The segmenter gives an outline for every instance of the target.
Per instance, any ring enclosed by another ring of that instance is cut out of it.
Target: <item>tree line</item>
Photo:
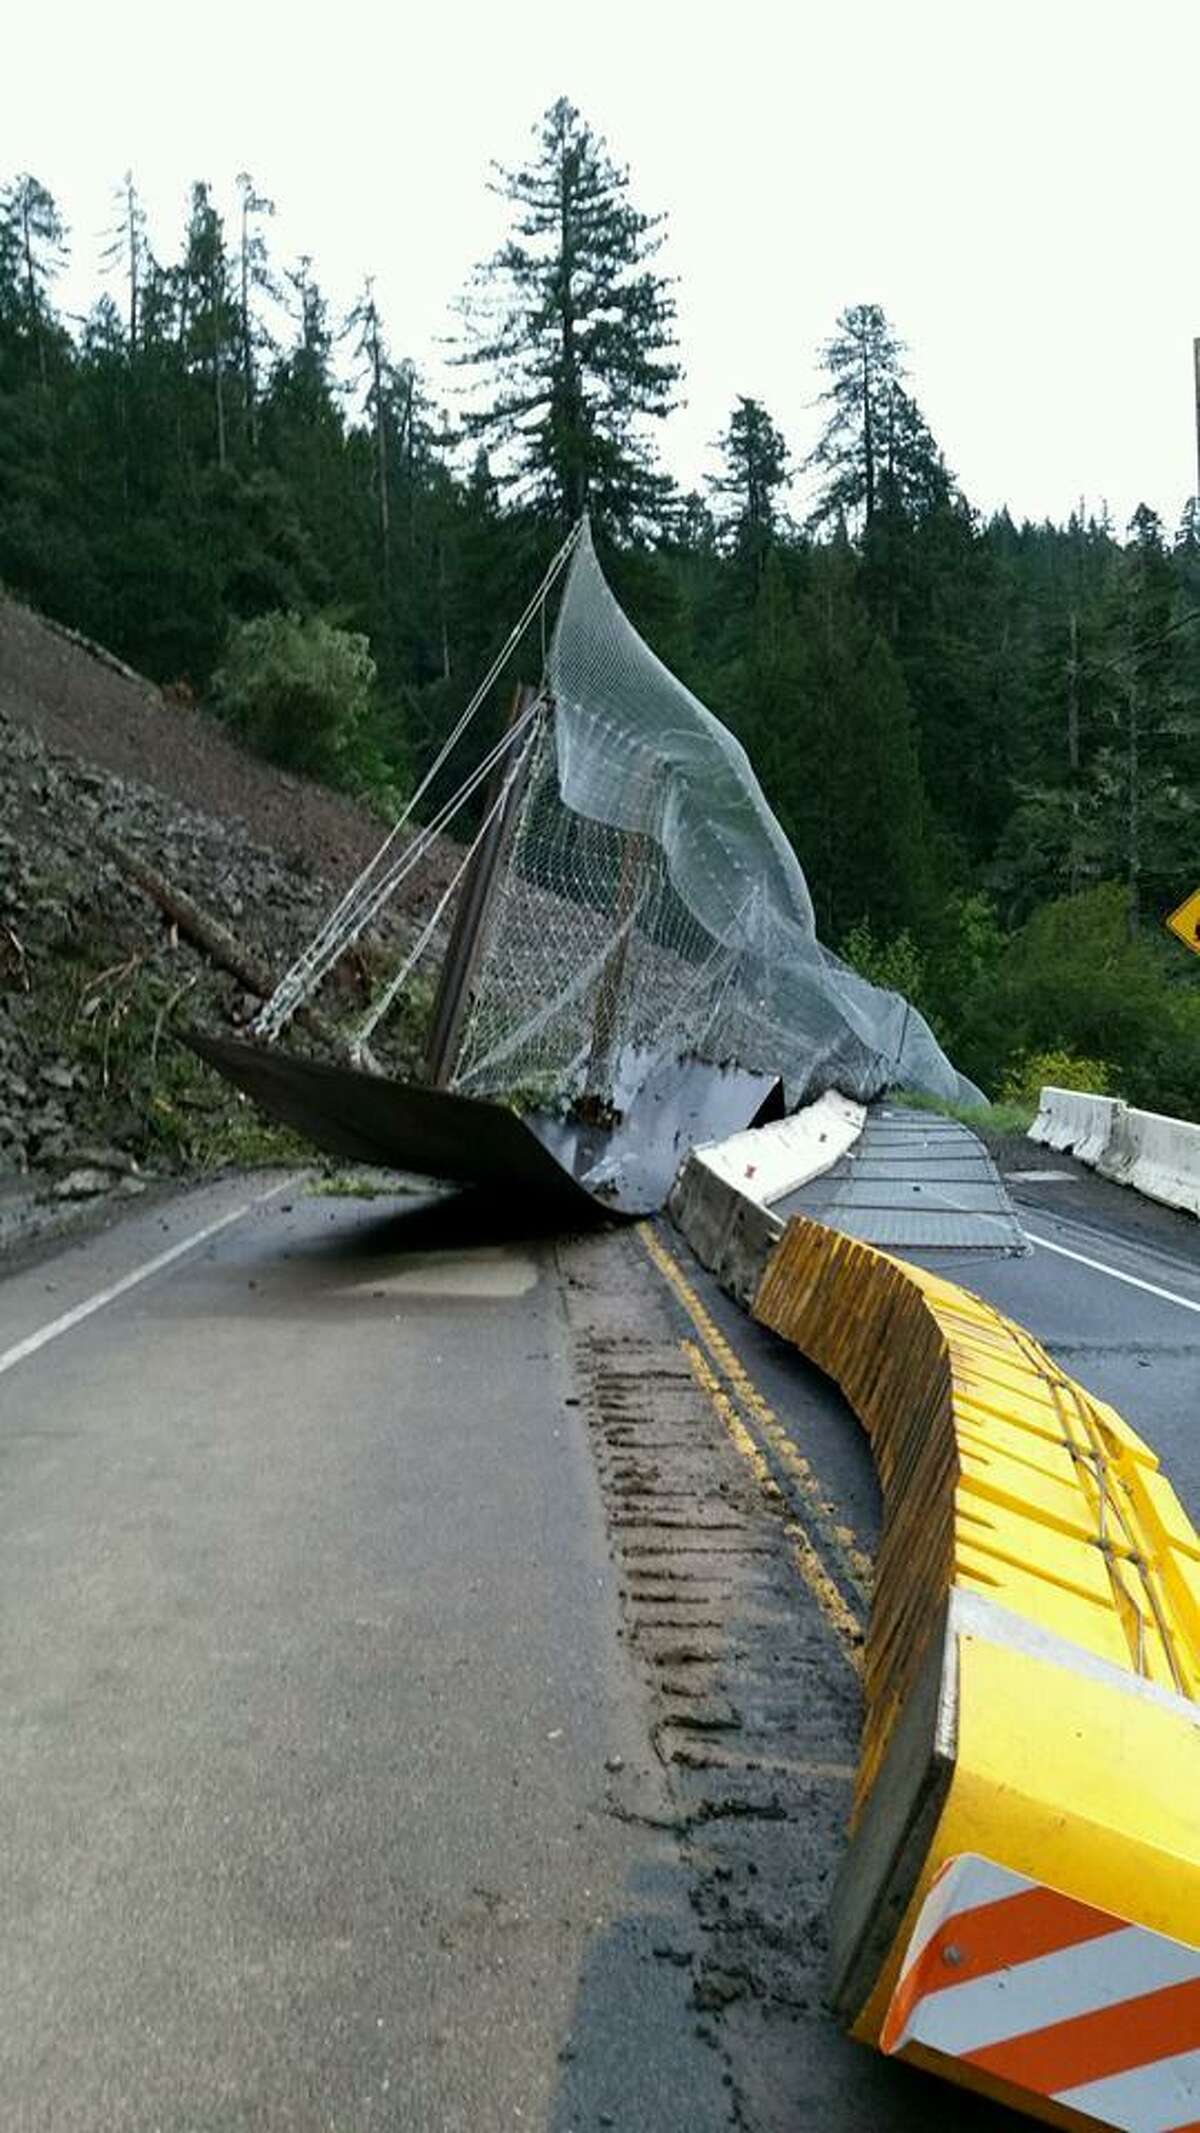
[[[245,172],[231,222],[197,182],[174,258],[156,258],[132,175],[117,190],[107,262],[115,280],[82,323],[68,324],[54,302],[68,237],[54,199],[32,174],[17,175],[0,196],[0,582],[164,681],[183,683],[237,717],[254,661],[272,660],[284,707],[247,730],[281,759],[388,796],[425,767],[541,565],[586,505],[619,597],[650,642],[742,738],[808,875],[823,937],[870,973],[915,993],[966,1070],[993,1088],[1030,1078],[1047,1052],[1165,1108],[1200,1110],[1200,987],[1183,951],[1160,938],[1160,917],[1200,879],[1200,499],[1169,529],[1144,505],[1120,528],[1104,512],[1036,525],[972,508],[921,412],[896,327],[870,302],[847,307],[824,345],[823,429],[799,467],[769,410],[748,396],[731,408],[706,488],[684,494],[666,476],[656,444],[685,388],[672,285],[660,266],[663,220],[636,206],[630,179],[574,106],[560,99],[538,124],[527,164],[494,176],[510,210],[509,235],[459,299],[456,353],[464,411],[451,423],[398,343],[368,280],[348,319],[333,320],[311,258],[281,268],[270,249],[272,202]],[[353,673],[354,727],[326,734],[306,665]],[[814,498],[802,519],[790,504],[801,471]]]

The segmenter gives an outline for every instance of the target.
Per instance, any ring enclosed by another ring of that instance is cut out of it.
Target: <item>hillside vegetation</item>
[[[1200,501],[1169,529],[1144,505],[1125,528],[1100,511],[1054,526],[976,512],[924,419],[897,332],[875,304],[852,303],[830,329],[821,427],[804,454],[752,397],[732,407],[706,491],[679,494],[654,448],[685,385],[671,286],[657,264],[658,219],[636,207],[630,178],[565,101],[540,121],[526,167],[504,174],[512,233],[469,291],[458,340],[466,398],[454,424],[435,410],[368,284],[349,322],[332,320],[311,260],[287,268],[269,254],[269,204],[246,177],[232,227],[199,183],[171,258],[155,256],[132,178],[114,208],[119,276],[78,329],[55,311],[55,275],[68,241],[53,200],[30,174],[13,179],[0,208],[0,579],[49,614],[92,634],[187,702],[205,697],[272,758],[390,806],[425,768],[566,527],[587,504],[616,592],[654,648],[740,734],[808,874],[823,936],[865,970],[913,995],[963,1070],[994,1093],[1028,1086],[1049,1054],[1069,1076],[1077,1060],[1133,1101],[1200,1117],[1200,963],[1162,933],[1162,916],[1200,880]],[[797,473],[812,507],[797,516]]]

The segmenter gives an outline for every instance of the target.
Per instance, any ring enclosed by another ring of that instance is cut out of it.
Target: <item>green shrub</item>
[[[871,983],[898,992],[918,1006],[925,987],[925,959],[906,928],[887,940],[875,935],[868,919],[863,918],[846,933],[842,945],[842,954],[851,967]]]
[[[1120,883],[1109,883],[1042,905],[1008,942],[993,975],[978,986],[967,1005],[955,1055],[957,1065],[987,1087],[1025,1078],[1034,1054],[1064,1055],[1086,1064],[1090,1074],[1100,1062],[1107,1066],[1109,1085],[1132,1104],[1187,1118],[1200,1118],[1200,983],[1172,952],[1170,942],[1151,933],[1128,934],[1126,893]]]
[[[1042,1086],[1051,1085],[1062,1089],[1102,1095],[1113,1093],[1112,1069],[1106,1061],[1086,1058],[1062,1048],[1035,1052],[1013,1059],[1000,1084],[1000,1100],[1002,1104],[1036,1106]]]
[[[955,1054],[971,1000],[990,991],[1007,942],[992,902],[984,893],[951,892],[930,915],[930,925],[921,933],[927,961],[925,993],[919,1004],[942,1042]]]
[[[336,628],[320,618],[274,612],[240,624],[231,631],[222,664],[213,677],[214,706],[251,747],[282,767],[350,787],[360,782],[375,783],[374,751],[369,731],[370,701],[376,670],[366,637]]]

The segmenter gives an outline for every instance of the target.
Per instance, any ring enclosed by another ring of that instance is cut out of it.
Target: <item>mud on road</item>
[[[793,1397],[772,1406],[696,1291],[685,1247],[668,1229],[645,1226],[567,1243],[558,1251],[577,1365],[619,1583],[623,1634],[645,1688],[649,1740],[662,1771],[703,1952],[659,1946],[656,1959],[690,1967],[697,2030],[723,2058],[733,2124],[761,2133],[831,2132],[916,2133],[952,2113],[956,2128],[1000,2130],[1022,2121],[849,2043],[825,2005],[828,1901],[844,1842],[860,1725],[858,1670],[870,1567],[808,1456],[806,1416],[827,1430],[831,1403],[850,1432],[857,1426],[833,1389],[796,1358]],[[632,1772],[610,1776],[609,1809],[620,1818],[661,1820],[662,1786],[647,1800]]]

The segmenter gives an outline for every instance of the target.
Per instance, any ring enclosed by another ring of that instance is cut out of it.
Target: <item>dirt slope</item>
[[[124,779],[135,779],[213,818],[238,820],[255,842],[272,847],[284,860],[300,860],[336,888],[343,888],[373,854],[384,832],[380,820],[350,798],[281,771],[244,752],[215,721],[198,708],[164,693],[102,650],[0,595],[0,712],[34,732],[52,754],[65,754]],[[445,857],[413,889],[419,901],[435,875],[445,872]]]
[[[259,1001],[192,947],[114,864],[102,840],[112,836],[149,863],[240,939],[258,962],[280,975],[381,840],[382,824],[355,802],[247,756],[199,709],[173,701],[106,654],[0,598],[0,1244],[23,1227],[30,1202],[60,1208],[112,1192],[137,1192],[146,1178],[281,1153],[248,1106],[172,1039],[174,1028],[193,1019],[215,1028],[244,1028]],[[322,995],[322,1009],[335,1018],[352,1016],[425,918],[455,862],[455,847],[443,845],[413,879],[405,904],[388,912],[383,932],[368,936]],[[418,1053],[419,1013],[402,1003],[381,1054],[395,1070],[410,1071]]]

